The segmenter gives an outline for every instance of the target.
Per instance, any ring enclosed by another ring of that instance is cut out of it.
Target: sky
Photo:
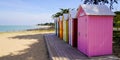
[[[83,1],[79,0],[0,0],[0,25],[34,25],[42,23],[50,22],[54,22],[55,21],[51,18],[52,14],[56,13],[56,12],[60,11],[60,8],[75,8],[75,9],[79,7],[80,4],[83,4]],[[114,7],[114,11],[119,10],[120,12],[120,7],[117,6],[120,6],[120,2],[119,4],[115,4]]]

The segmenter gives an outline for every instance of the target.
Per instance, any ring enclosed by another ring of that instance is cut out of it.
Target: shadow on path
[[[38,41],[28,46],[31,47],[26,49],[25,49],[17,52],[20,52],[16,55],[15,55],[12,53],[11,53],[8,55],[0,57],[0,60],[49,60],[46,46],[44,39],[43,34],[36,34],[32,35],[18,35],[20,36],[8,37],[12,39],[25,40],[25,39],[28,40],[34,39]],[[9,46],[8,48],[10,48]]]

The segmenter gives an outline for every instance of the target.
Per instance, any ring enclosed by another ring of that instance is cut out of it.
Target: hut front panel
[[[69,23],[69,43],[72,47],[72,18],[70,18]]]
[[[66,21],[63,21],[63,40],[66,41]]]
[[[60,21],[60,39],[63,39],[63,21]]]
[[[69,34],[67,33],[69,33],[68,28],[68,20],[64,21],[63,22],[63,40],[66,42],[68,42],[68,38]]]
[[[55,22],[55,33],[57,36],[57,21],[55,20],[54,24]]]
[[[66,42],[69,43],[69,23],[67,19],[66,24]]]
[[[72,28],[73,32],[71,33],[73,34],[72,37],[73,35],[72,41],[72,45],[73,47],[77,47],[77,32],[78,28],[77,30],[78,23],[77,19],[73,19],[72,24],[73,22]]]
[[[58,20],[56,24],[57,31],[57,35],[58,37],[59,28],[58,24],[59,26],[58,22]]]
[[[88,42],[89,46],[88,44],[89,48],[89,55],[92,56],[103,55],[112,54],[112,39],[113,25],[112,27],[113,23],[113,18],[110,16],[89,16],[88,32],[88,34],[89,44]]]
[[[60,19],[58,22],[58,32],[59,30],[58,34],[59,39],[60,37]]]

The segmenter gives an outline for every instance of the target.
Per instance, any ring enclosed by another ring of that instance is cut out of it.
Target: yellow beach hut
[[[68,26],[68,14],[63,14],[63,40],[68,43],[69,42],[69,38],[68,40],[69,37],[69,33]]]

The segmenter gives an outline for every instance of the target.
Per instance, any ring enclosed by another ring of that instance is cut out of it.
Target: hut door
[[[69,27],[69,44],[72,45],[72,34],[73,36],[72,31],[73,33],[72,28],[72,19],[68,20],[70,21],[69,24],[70,24]]]
[[[82,17],[78,20],[78,38],[80,41],[84,40],[85,34],[86,25],[85,24],[85,19],[86,18]]]
[[[79,18],[78,23],[78,46],[81,51],[87,53],[86,51],[88,50],[86,49],[87,47],[87,40],[86,42],[87,37],[86,39],[87,33],[87,19],[83,16]]]

